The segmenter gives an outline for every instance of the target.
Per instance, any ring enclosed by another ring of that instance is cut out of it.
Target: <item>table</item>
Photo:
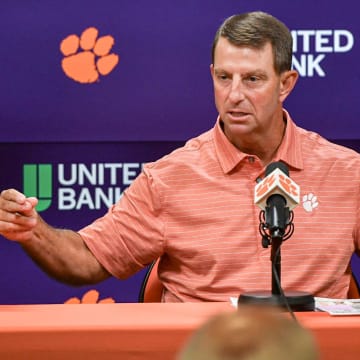
[[[228,303],[180,303],[176,304],[146,303],[121,303],[117,304],[91,304],[67,305],[63,304],[45,305],[0,305],[0,360],[64,359],[69,360],[118,359],[135,360],[156,359],[174,359],[177,351],[182,346],[193,330],[197,328],[210,317],[218,313],[228,311],[237,311]],[[360,344],[360,316],[331,316],[326,313],[314,312],[304,312],[295,314],[300,323],[314,333],[321,351],[322,359],[360,359],[358,348]]]

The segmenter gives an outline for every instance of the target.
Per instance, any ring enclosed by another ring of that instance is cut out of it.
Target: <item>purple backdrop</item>
[[[298,124],[320,132],[326,137],[342,139],[357,138],[360,109],[358,104],[359,48],[356,37],[360,32],[356,0],[333,2],[323,0],[279,1],[254,0],[250,1],[210,1],[206,0],[173,2],[162,0],[150,2],[144,0],[132,1],[80,1],[62,2],[45,0],[29,1],[1,1],[0,8],[0,68],[1,122],[0,141],[142,141],[182,141],[206,129],[213,123],[216,113],[213,104],[212,86],[209,70],[211,45],[216,29],[227,16],[240,12],[260,9],[271,12],[285,22],[293,32],[296,42],[295,55],[297,67],[302,76],[296,89],[286,105]],[[64,56],[60,49],[61,41],[71,34],[79,35],[89,27],[97,27],[99,36],[111,35],[115,42],[110,51],[119,56],[119,62],[110,73],[89,84],[82,84],[66,76],[61,66]]]
[[[167,1],[80,1],[62,2],[45,0],[29,1],[0,1],[0,76],[0,189],[11,187],[24,189],[24,164],[50,164],[53,179],[50,205],[41,215],[53,225],[78,229],[104,213],[107,208],[103,197],[110,194],[119,194],[137,174],[143,162],[155,160],[180,145],[186,140],[212,127],[216,117],[209,69],[211,45],[216,29],[227,16],[236,13],[260,9],[274,14],[288,25],[294,37],[294,65],[301,75],[298,85],[285,104],[297,124],[320,133],[337,142],[360,150],[359,108],[357,83],[360,77],[358,36],[360,28],[355,0],[330,3],[324,0],[280,1],[182,1],[177,4]],[[50,279],[34,265],[16,244],[1,239],[0,259],[4,270],[0,280],[0,303],[58,303],[75,296],[80,297],[93,287],[75,288],[60,284]],[[126,281],[111,279],[96,287],[101,298],[112,297],[116,302],[136,301],[144,271]],[[97,28],[97,38],[90,35],[81,37],[84,29]],[[359,259],[353,259],[355,273],[360,277]],[[76,171],[78,176],[70,186],[70,179]],[[93,171],[93,177],[84,175]],[[80,173],[85,177],[81,183]]]

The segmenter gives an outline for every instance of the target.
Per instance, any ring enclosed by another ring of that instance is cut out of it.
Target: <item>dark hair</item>
[[[212,64],[214,61],[215,49],[220,37],[224,37],[232,44],[238,46],[246,46],[261,49],[268,43],[272,45],[274,60],[274,66],[275,70],[278,74],[291,69],[292,59],[292,37],[290,32],[286,25],[271,15],[260,11],[256,11],[232,16],[226,19],[216,32],[212,47]]]

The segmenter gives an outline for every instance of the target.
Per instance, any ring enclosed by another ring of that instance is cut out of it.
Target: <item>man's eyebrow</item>
[[[217,74],[218,73],[224,73],[228,74],[229,72],[222,68],[214,68],[214,72]]]
[[[264,70],[260,69],[253,69],[255,70],[248,71],[241,74],[241,75],[244,79],[246,77],[257,76],[263,78],[269,77],[268,76]]]
[[[267,77],[267,76],[266,72],[262,69],[258,68],[260,69],[255,69],[248,71],[244,72],[240,74],[242,78],[245,78],[251,76],[258,76],[263,78]],[[214,66],[214,73],[217,74],[222,73],[226,74],[230,74],[230,72],[222,68],[215,68]]]

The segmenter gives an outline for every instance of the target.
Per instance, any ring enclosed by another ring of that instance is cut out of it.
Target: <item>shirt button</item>
[[[249,156],[248,158],[248,162],[250,163],[254,163],[255,162],[255,158],[253,156]]]

